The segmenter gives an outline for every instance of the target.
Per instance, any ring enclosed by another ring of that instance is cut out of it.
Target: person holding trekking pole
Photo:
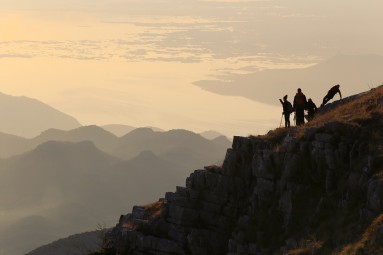
[[[283,110],[282,115],[284,116],[285,120],[285,126],[286,128],[290,127],[290,115],[293,111],[293,109],[292,105],[287,99],[288,96],[286,94],[283,98],[283,102],[280,98],[279,100],[283,107]],[[281,127],[281,122],[280,125]]]

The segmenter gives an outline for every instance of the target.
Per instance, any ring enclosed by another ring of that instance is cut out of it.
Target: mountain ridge
[[[189,254],[197,255],[212,254],[241,254],[268,255],[281,254],[290,255],[319,254],[354,255],[361,254],[378,255],[383,253],[383,204],[381,200],[383,196],[383,106],[383,85],[370,91],[328,105],[322,108],[314,120],[302,127],[272,130],[267,135],[254,137],[234,137],[232,148],[227,150],[223,166],[217,165],[194,171],[186,180],[186,187],[177,187],[175,192],[167,192],[165,197],[150,205],[142,206],[134,206],[132,212],[121,216],[116,226],[104,238],[103,250],[92,254]]]
[[[82,126],[76,119],[69,115],[59,111],[56,109],[36,99],[29,98],[24,96],[19,97],[7,95],[0,92],[0,118],[2,121],[0,132],[11,134],[24,137],[33,137],[37,135],[41,132],[49,128],[57,128],[67,130]]]
[[[105,146],[97,145],[97,141],[112,140],[117,144],[119,138],[96,126],[86,126],[70,131],[56,130],[52,129],[34,139],[28,139],[5,135],[5,138],[15,139],[20,143],[24,141],[35,142],[36,146],[30,145],[30,149],[23,153],[6,158],[0,160],[0,209],[1,213],[0,222],[0,254],[15,255],[21,254],[70,234],[93,230],[99,222],[103,222],[110,226],[114,223],[114,214],[120,214],[133,205],[141,201],[151,201],[156,198],[155,194],[164,192],[176,185],[181,185],[190,173],[192,166],[217,161],[214,156],[201,154],[198,147],[192,148],[185,144],[187,150],[179,151],[177,162],[151,151],[151,140],[146,140],[142,151],[136,150],[136,154],[129,155],[126,159],[122,159],[106,152]],[[40,233],[21,245],[17,245],[25,236],[26,232],[22,229],[34,216],[37,220],[28,225],[36,232]],[[209,148],[218,149],[214,154],[220,157],[229,145],[217,145],[212,141],[204,140],[203,147],[209,142]],[[169,140],[164,132],[156,132],[156,136],[161,138],[162,143],[177,151],[178,146],[173,146],[173,141]],[[10,149],[9,145],[2,143],[2,149]],[[165,156],[167,151],[162,151]],[[184,132],[179,133],[182,137]]]

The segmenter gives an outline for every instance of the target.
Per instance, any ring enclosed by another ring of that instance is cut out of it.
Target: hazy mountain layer
[[[111,133],[117,136],[117,137],[121,137],[121,136],[125,135],[135,129],[135,127],[130,126],[126,125],[112,124],[108,125],[105,125],[101,126],[102,128]]]
[[[0,120],[1,118],[0,132],[25,137],[33,137],[39,134],[43,131],[50,128],[55,128],[65,130],[73,129],[82,126],[76,119],[53,108],[37,100],[25,97],[17,97],[6,95],[0,92]]]
[[[113,222],[116,214],[124,213],[134,204],[156,199],[158,193],[163,193],[175,186],[181,185],[196,165],[215,163],[221,161],[230,141],[220,138],[220,142],[207,140],[201,136],[185,130],[177,130],[166,132],[156,132],[145,129],[138,129],[121,138],[95,126],[88,126],[69,131],[50,129],[34,139],[27,139],[4,135],[3,141],[10,140],[9,147],[16,141],[20,147],[26,140],[27,146],[38,144],[35,148],[23,154],[0,160],[0,226],[0,255],[18,255],[40,246],[71,234],[95,229],[99,222],[110,226]],[[125,160],[109,154],[104,151],[117,151],[117,146],[124,147]],[[29,240],[19,245],[21,238]],[[24,231],[26,227],[32,231]]]

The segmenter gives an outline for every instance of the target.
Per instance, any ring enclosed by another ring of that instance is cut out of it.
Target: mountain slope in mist
[[[17,155],[25,152],[33,148],[34,147],[28,139],[22,137],[9,134],[1,133],[0,131],[0,144],[3,146],[0,146],[0,158],[8,158],[8,157]]]
[[[213,140],[207,140],[200,135],[186,130],[172,130],[165,132],[156,132],[148,128],[139,128],[122,137],[119,145],[113,154],[121,158],[128,158],[132,155],[136,155],[142,151],[149,150],[163,158],[191,168],[206,164],[218,163],[222,158],[222,148],[226,148],[230,146],[230,141],[226,138],[226,144],[217,143]]]
[[[33,149],[43,143],[50,141],[68,141],[72,142],[91,141],[101,150],[109,154],[124,160],[130,159],[138,155],[143,151],[151,151],[169,161],[175,162],[187,168],[199,167],[196,163],[200,165],[207,164],[218,163],[221,158],[222,149],[223,150],[230,146],[230,142],[226,137],[222,136],[209,140],[198,134],[185,130],[172,130],[164,132],[159,131],[155,131],[151,128],[139,128],[134,130],[120,138],[105,130],[97,126],[84,126],[72,130],[66,131],[55,129],[50,129],[43,132],[38,136],[32,139],[28,139],[0,133],[0,142],[3,146],[0,149],[0,157],[5,158],[23,153]]]
[[[74,129],[67,131],[55,129],[50,129],[43,132],[38,136],[31,140],[32,144],[37,145],[49,141],[65,141],[74,142],[87,141],[91,141],[100,149],[106,152],[110,152],[114,149],[115,145],[118,141],[118,137],[102,128],[95,125],[91,125],[89,126],[85,126]]]
[[[54,128],[66,130],[77,128],[81,125],[76,119],[53,108],[37,100],[26,97],[16,97],[0,93],[0,118],[2,122],[0,128],[0,132],[25,137],[33,137],[39,134],[43,131],[50,128]]]
[[[0,219],[0,245],[2,254],[21,254],[47,242],[55,240],[64,235],[69,235],[75,229],[82,231],[89,229],[93,229],[100,217],[107,214],[106,210],[96,209],[101,203],[108,207],[111,201],[121,201],[114,197],[112,192],[108,192],[109,183],[105,178],[111,165],[118,161],[114,158],[100,151],[90,142],[71,143],[67,142],[48,142],[39,146],[34,150],[22,155],[3,160],[0,169],[0,209],[2,213]],[[27,240],[21,245],[20,240]],[[98,201],[94,201],[96,196]]]
[[[137,128],[127,125],[115,124],[112,124],[108,125],[104,125],[100,127],[107,131],[117,136],[118,137],[120,137],[127,134],[128,133],[132,131]]]
[[[158,193],[163,193],[173,187],[184,184],[186,177],[194,170],[191,166],[214,163],[220,160],[228,146],[207,140],[199,135],[183,130],[164,132],[157,132],[140,129],[126,137],[120,139],[99,127],[91,126],[69,131],[50,130],[31,140],[43,142],[32,150],[20,155],[0,160],[0,225],[5,227],[0,228],[0,245],[4,254],[17,255],[71,234],[92,230],[101,222],[111,225],[116,214],[121,214],[136,203],[155,199]],[[106,145],[114,144],[125,148],[129,152],[124,160],[105,152]],[[42,234],[33,237],[22,246],[17,245],[21,237],[25,235],[24,224],[20,222],[31,222],[30,228]],[[42,224],[33,224],[30,217],[36,217]],[[210,155],[207,150],[218,150]],[[59,141],[60,140],[71,140],[72,142]],[[151,140],[146,136],[151,133]],[[74,142],[82,139],[86,141]],[[145,186],[145,193],[141,190]]]
[[[43,246],[28,253],[25,255],[53,255],[51,254],[58,255],[82,255],[87,254],[100,248],[102,241],[103,230],[99,230],[95,231],[78,234],[72,235],[66,238],[58,240],[48,245]]]

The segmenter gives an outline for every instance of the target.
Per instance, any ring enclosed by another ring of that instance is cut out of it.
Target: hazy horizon
[[[383,83],[383,35],[381,31],[383,2],[375,0],[301,1],[287,0],[50,0],[0,0],[0,109],[2,146],[0,152],[0,255],[19,255],[43,243],[96,226],[99,219],[106,219],[109,225],[113,224],[135,204],[141,204],[163,196],[165,192],[185,183],[186,177],[194,170],[210,164],[221,165],[231,141],[221,138],[210,140],[194,133],[213,130],[229,137],[261,134],[280,126],[282,109],[278,100],[287,94],[291,102],[298,86],[318,105],[330,86],[340,83],[343,97],[362,92]],[[153,132],[149,129],[138,129],[126,136],[118,137],[100,128],[88,125],[106,126],[113,132],[123,134],[132,127],[156,127],[164,130],[183,129],[192,131]],[[16,130],[18,134],[29,134],[28,139],[2,134],[4,130]],[[36,133],[53,127],[70,131],[51,130],[35,137]],[[37,100],[20,100],[20,95]],[[209,131],[204,136],[217,134]]]
[[[266,69],[291,69],[307,67],[320,63],[339,54],[354,55],[376,54],[383,55],[383,35],[379,32],[383,17],[379,14],[383,3],[376,1],[289,1],[274,0],[262,1],[183,1],[175,0],[153,1],[116,0],[112,1],[49,1],[3,0],[1,4],[0,29],[0,64],[3,69],[0,91],[9,95],[35,98],[75,118],[84,125],[124,124],[134,126],[153,126],[165,129],[182,128],[200,132],[208,130],[216,130],[228,136],[238,135],[261,134],[279,125],[281,109],[277,100],[285,94],[294,95],[295,91],[285,89],[278,83],[278,95],[254,89],[250,93],[259,93],[258,97],[275,99],[275,104],[262,103],[242,96],[220,93],[214,90],[205,90],[195,85],[198,81],[215,80],[224,84],[233,80],[238,81],[237,75],[254,74]],[[366,90],[365,83],[359,88],[348,89],[344,83],[344,93]],[[307,90],[310,84],[294,84]],[[323,84],[324,91],[333,84]]]

